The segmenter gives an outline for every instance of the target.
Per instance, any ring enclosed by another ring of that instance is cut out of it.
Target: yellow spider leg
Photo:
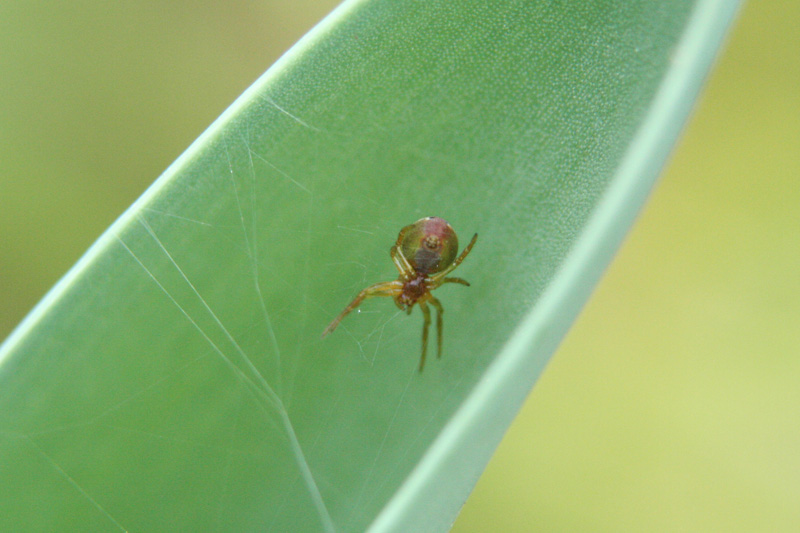
[[[353,310],[358,307],[363,300],[375,296],[395,296],[401,292],[403,284],[399,281],[393,281],[389,282],[383,282],[375,284],[361,291],[356,297],[322,333],[322,338],[334,331],[343,318]]]
[[[445,278],[441,278],[434,280],[433,278],[429,286],[431,291],[446,283],[456,283],[461,284],[466,286],[470,286],[470,283],[465,280],[461,278],[453,277],[449,277]]]
[[[431,320],[430,315],[429,309],[424,301],[418,301],[419,305],[423,313],[424,318],[422,338],[422,350],[419,368],[419,372],[422,372],[425,363],[427,347],[428,333]]]
[[[430,303],[436,308],[437,312],[437,337],[438,345],[437,358],[441,358],[442,349],[443,333],[443,316],[444,310],[439,300],[432,296],[430,296]]]
[[[390,251],[392,257],[401,275],[407,279],[413,278],[416,273],[415,270],[408,261],[402,252],[401,247],[405,236],[408,231],[415,226],[412,224],[401,229],[395,244]]]
[[[408,280],[413,277],[414,270],[413,268],[405,257],[398,245],[396,245],[390,250],[390,254],[401,276]]]
[[[455,260],[455,261],[444,270],[438,273],[430,278],[435,282],[444,277],[455,269],[467,256],[470,252],[476,241],[478,236],[477,232],[472,238],[470,242],[464,249],[461,253]]]
[[[415,224],[411,224],[402,228],[398,235],[395,245],[396,248],[400,248],[401,245],[406,233],[412,228],[416,225]]]

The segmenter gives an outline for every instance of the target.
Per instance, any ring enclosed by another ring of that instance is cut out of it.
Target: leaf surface
[[[199,530],[390,530],[448,527],[517,408],[582,305],[643,201],[678,132],[736,6],[735,2],[580,2],[565,7],[545,2],[424,2],[375,0],[346,2],[265,74],[113,225],[0,348],[0,447],[6,491],[0,522],[4,529]],[[444,354],[418,373],[421,320],[418,310],[408,318],[385,299],[368,300],[324,340],[322,330],[363,287],[398,276],[387,252],[401,227],[430,214],[448,219],[464,244],[478,231],[478,244],[456,272],[473,286],[445,285],[435,293],[444,304]]]

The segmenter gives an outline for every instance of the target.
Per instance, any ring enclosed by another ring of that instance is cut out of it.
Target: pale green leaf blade
[[[0,350],[0,446],[6,483],[14,495],[0,518],[3,528],[165,530],[339,530],[444,528],[450,523],[500,435],[589,292],[642,201],[679,130],[736,3],[581,3],[566,7],[528,3],[348,2],[300,43],[230,108],[107,233],[22,324]],[[446,309],[443,359],[431,358],[423,374],[417,373],[421,319],[416,312],[406,318],[387,300],[368,301],[324,341],[321,330],[363,286],[397,277],[387,252],[401,227],[427,214],[448,218],[465,242],[474,231],[481,235],[473,252],[457,272],[473,286],[448,285],[436,292]]]

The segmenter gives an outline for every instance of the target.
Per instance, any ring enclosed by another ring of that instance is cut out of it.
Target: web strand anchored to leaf
[[[327,531],[334,531],[333,523],[299,442],[295,431],[283,402],[264,378],[241,347],[183,271],[147,222],[140,217],[139,222],[168,259],[170,264],[177,270],[182,278],[226,337],[234,347],[239,356],[253,376],[249,376],[240,369],[209,336],[187,310],[183,307],[125,242],[117,235],[117,239],[151,279],[188,320],[240,381],[245,385],[245,389],[253,398],[264,413],[270,417],[277,415],[279,424],[282,428],[301,474],[322,523]]]

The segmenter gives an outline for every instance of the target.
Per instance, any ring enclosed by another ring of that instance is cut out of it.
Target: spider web
[[[173,509],[141,495],[153,510],[150,523],[144,523],[122,501],[127,488],[102,486],[99,467],[71,455],[64,443],[93,438],[100,448],[118,446],[118,455],[143,456],[173,475],[181,471],[168,459],[180,454],[205,458],[196,466],[208,471],[193,478],[199,493],[194,502],[208,509],[197,521],[229,530],[236,510],[276,531],[291,523],[328,531],[364,528],[406,475],[447,414],[463,376],[444,388],[431,388],[434,367],[425,376],[417,373],[421,316],[405,317],[389,299],[372,299],[351,315],[330,339],[320,340],[321,328],[365,285],[397,274],[387,252],[398,228],[365,215],[328,226],[314,214],[321,197],[314,183],[305,183],[280,165],[248,130],[233,128],[218,139],[225,157],[211,162],[203,159],[141,208],[104,243],[116,280],[108,285],[89,279],[99,293],[117,284],[139,295],[137,305],[105,313],[110,329],[123,328],[166,340],[119,350],[116,343],[92,353],[119,375],[116,392],[103,391],[102,399],[75,417],[74,412],[24,430],[2,433],[50,467],[50,476],[60,480],[61,489],[86,502],[109,527],[121,530],[162,527]],[[276,120],[286,120],[315,136],[326,133],[292,114],[269,97],[258,103]],[[134,472],[136,462],[116,459],[119,475],[154,485],[159,477]],[[333,243],[362,250],[342,257],[318,250]],[[278,224],[268,214],[290,204]],[[99,301],[93,313],[101,317],[107,301]],[[385,210],[385,204],[373,198],[372,209]],[[78,281],[71,294],[86,294]],[[261,473],[263,479],[248,477],[247,469]],[[89,363],[90,359],[72,361],[76,368]],[[218,422],[201,425],[200,415]],[[352,470],[344,476],[337,461]]]

